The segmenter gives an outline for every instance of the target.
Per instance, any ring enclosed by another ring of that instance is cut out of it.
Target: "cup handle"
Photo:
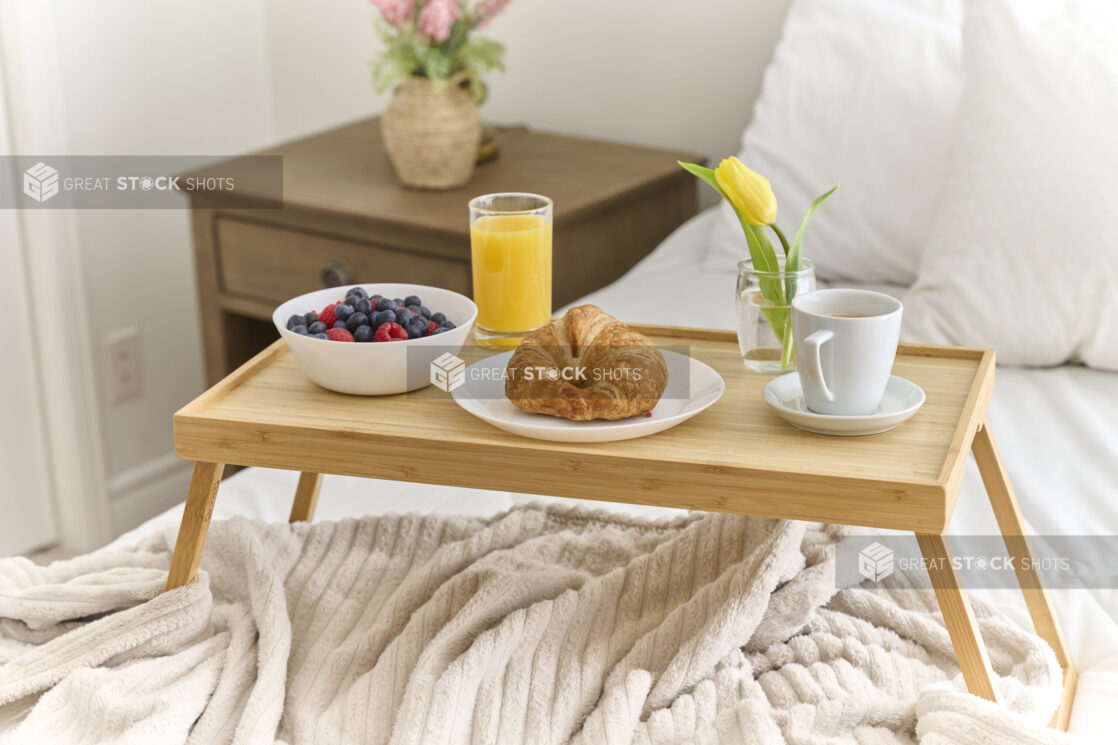
[[[820,348],[826,342],[831,340],[834,335],[830,329],[818,329],[803,339],[803,349],[798,349],[797,353],[800,362],[799,369],[821,392],[826,401],[831,402],[835,400],[834,394],[826,384],[822,370]]]

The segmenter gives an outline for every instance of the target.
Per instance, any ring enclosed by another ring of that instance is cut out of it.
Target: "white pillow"
[[[961,88],[960,51],[962,0],[797,0],[792,6],[748,128],[739,156],[748,166],[769,178],[779,202],[778,224],[790,238],[811,201],[841,181],[842,186],[811,221],[804,249],[823,279],[911,284],[915,279],[941,185]],[[742,231],[729,205],[722,205],[722,218],[713,233],[705,264],[729,271],[748,253]]]
[[[1070,360],[1118,371],[1118,92],[1118,5],[1112,0],[971,0],[964,27],[965,85],[947,179],[918,282],[906,298],[905,333],[909,339],[997,348],[999,362],[1021,365],[1054,365]]]

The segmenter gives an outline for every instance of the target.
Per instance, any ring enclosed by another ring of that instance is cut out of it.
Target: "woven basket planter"
[[[469,181],[475,167],[482,130],[478,109],[463,86],[461,77],[452,78],[436,93],[427,78],[411,77],[404,81],[396,91],[382,118],[382,133],[387,153],[398,178],[405,186],[426,189],[452,189],[463,185]]]

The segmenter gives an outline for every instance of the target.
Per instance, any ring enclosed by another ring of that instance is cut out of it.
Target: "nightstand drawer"
[[[215,230],[220,285],[222,292],[280,303],[297,295],[324,287],[362,282],[403,282],[439,286],[469,295],[469,268],[467,263],[415,253],[405,249],[389,248],[371,243],[360,243],[333,238],[284,226],[275,226],[220,216],[216,219]]]

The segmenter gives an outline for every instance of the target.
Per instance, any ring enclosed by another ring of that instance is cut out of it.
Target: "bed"
[[[1118,532],[1118,389],[1117,324],[1107,324],[1105,313],[1118,317],[1112,281],[1118,281],[1118,252],[1111,247],[1112,215],[1102,195],[1118,192],[1118,186],[1068,175],[1057,191],[1043,187],[1049,171],[1075,167],[1099,180],[1118,174],[1118,151],[1107,136],[1109,125],[1080,126],[1079,116],[1112,123],[1118,108],[1111,80],[1118,63],[1110,38],[1118,31],[1118,14],[1100,2],[971,0],[965,11],[961,0],[795,0],[742,143],[741,158],[773,181],[783,215],[800,216],[814,196],[841,180],[840,198],[814,217],[806,253],[814,259],[821,286],[858,286],[884,291],[904,300],[910,340],[998,347],[1000,360],[1021,363],[999,367],[989,416],[1025,517],[1034,535],[1107,536]],[[744,256],[743,237],[724,204],[696,215],[621,279],[584,298],[624,321],[733,329],[736,261]],[[1118,706],[1118,589],[1052,590],[1079,678],[1068,731],[1090,741],[1113,741],[1113,712]],[[394,512],[488,516],[533,500],[555,498],[326,476],[315,521]],[[285,522],[298,473],[248,468],[222,483],[213,518],[243,517]],[[996,526],[972,460],[949,532],[954,535],[993,535]],[[1031,626],[1021,595],[1015,590],[977,590],[973,594],[994,604],[1026,630]],[[969,309],[975,328],[929,324],[932,315],[950,315],[956,297],[995,301]],[[181,504],[117,540],[120,546],[154,530],[174,534],[182,512]],[[663,509],[595,503],[628,514],[664,516]],[[1050,267],[1050,244],[1058,234],[1066,261]],[[1051,215],[1028,206],[1039,202],[1052,205]],[[1000,262],[997,274],[983,278],[980,271]],[[1081,358],[1089,365],[1055,363]],[[1071,43],[1083,54],[1063,54]],[[1064,281],[1073,292],[1052,289]]]
[[[1113,498],[1118,476],[1118,374],[1069,365],[1047,369],[999,368],[990,416],[1027,521],[1035,535],[1106,535],[1118,531],[1118,505]],[[718,210],[710,209],[685,224],[623,278],[580,301],[596,303],[626,321],[669,324],[682,322],[667,297],[703,298],[709,314],[704,320],[711,328],[733,329],[732,273],[699,266],[698,260],[717,233]],[[1101,740],[1112,732],[1112,712],[1118,704],[1118,590],[1054,590],[1054,597],[1080,676],[1069,732]],[[492,515],[516,504],[548,497],[326,476],[315,520],[332,520],[355,515],[397,512]],[[268,521],[286,521],[298,473],[249,468],[224,481],[213,519],[243,516]],[[972,460],[951,527],[951,534],[990,535],[998,532]],[[1019,593],[1007,589],[975,592],[996,604],[1027,629],[1031,623]],[[121,544],[154,530],[175,530],[182,513],[181,504],[118,539]],[[674,511],[659,508],[601,503],[604,507],[632,514],[663,515]],[[875,285],[876,289],[904,297],[905,287]]]

